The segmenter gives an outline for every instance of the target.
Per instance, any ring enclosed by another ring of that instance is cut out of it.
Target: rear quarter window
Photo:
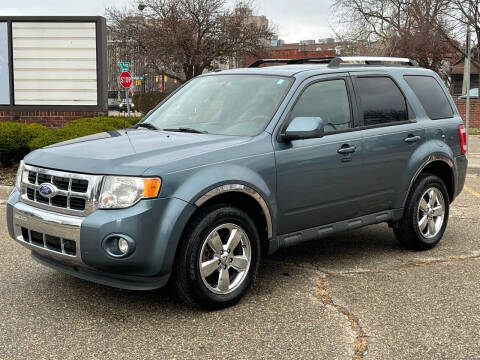
[[[428,117],[433,120],[451,118],[454,116],[454,112],[446,95],[442,88],[435,78],[428,76],[407,75],[403,77],[410,87],[414,92],[421,103]]]

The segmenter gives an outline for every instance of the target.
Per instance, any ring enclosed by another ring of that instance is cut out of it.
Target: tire
[[[448,192],[444,183],[439,177],[429,174],[422,174],[415,182],[405,204],[404,214],[402,219],[394,230],[395,235],[399,242],[407,249],[417,251],[422,251],[431,249],[437,245],[442,238],[448,223],[449,211],[449,204],[450,204]]]
[[[218,204],[200,211],[191,222],[181,239],[173,271],[172,283],[179,298],[188,305],[205,308],[211,310],[225,308],[238,302],[247,291],[255,279],[259,268],[261,251],[259,235],[254,222],[244,211],[228,205]]]

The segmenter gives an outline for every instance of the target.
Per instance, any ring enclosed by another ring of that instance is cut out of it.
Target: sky
[[[265,15],[275,25],[281,39],[287,42],[297,42],[301,40],[315,40],[332,36],[332,32],[329,23],[331,17],[330,0],[255,0],[254,5],[257,14]],[[59,15],[71,16],[103,15],[106,7],[117,7],[122,8],[131,4],[134,0],[9,0],[0,0],[0,16],[22,15],[26,16]]]

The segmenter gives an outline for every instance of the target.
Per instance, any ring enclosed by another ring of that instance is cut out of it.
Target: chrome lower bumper
[[[80,230],[82,222],[84,218],[68,215],[55,213],[37,208],[18,201],[13,207],[13,221],[14,239],[24,246],[42,255],[66,262],[77,264],[82,264],[80,248]]]

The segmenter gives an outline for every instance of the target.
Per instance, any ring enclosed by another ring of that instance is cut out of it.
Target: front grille
[[[85,193],[87,191],[88,187],[88,182],[89,181],[85,180],[72,179],[71,188],[71,190],[77,192],[81,193]]]
[[[67,190],[69,189],[70,179],[61,177],[55,177],[55,175],[52,179],[52,183],[59,189],[63,190]],[[88,186],[88,183],[87,184]]]
[[[94,210],[95,196],[97,190],[102,180],[101,176],[88,175],[64,172],[25,165],[24,174],[22,184],[22,199],[26,202],[47,209],[58,212],[74,215],[86,215]],[[49,198],[43,196],[39,191],[41,185],[46,183],[51,184],[57,189],[55,195]]]
[[[56,252],[72,256],[76,256],[76,242],[72,240],[61,238],[59,237],[41,233],[21,226],[21,231],[23,240],[27,243]]]
[[[68,197],[63,195],[58,195],[54,197],[53,197],[51,201],[51,204],[54,206],[65,208],[67,208],[68,204]],[[83,206],[83,208],[78,210],[84,210],[85,206]]]
[[[70,208],[77,210],[84,210],[85,208],[85,199],[77,198],[72,197],[71,199],[70,197]]]

